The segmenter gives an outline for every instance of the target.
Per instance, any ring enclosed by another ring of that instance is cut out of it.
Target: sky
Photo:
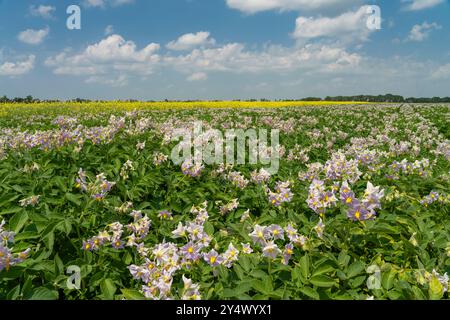
[[[38,0],[34,1],[0,0],[0,94],[11,97],[31,95],[43,99],[71,99],[75,98],[102,99],[178,100],[199,99],[294,99],[314,96],[370,94],[384,94],[388,93],[419,97],[450,96],[450,3],[446,0],[385,0],[375,1],[353,0],[72,0]],[[76,24],[78,16],[66,11],[72,4],[79,7],[80,28],[68,29],[68,23]]]

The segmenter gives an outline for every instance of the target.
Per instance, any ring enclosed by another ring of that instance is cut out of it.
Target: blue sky
[[[298,98],[313,96],[392,93],[407,96],[450,96],[450,3],[445,0],[401,0],[379,1],[349,0],[62,0],[40,0],[32,1],[0,0],[0,95],[69,99],[79,97],[95,99],[199,99]],[[78,5],[81,10],[81,30],[68,30],[66,9],[69,5]],[[370,16],[367,5],[377,5],[381,10],[381,30],[366,27]]]

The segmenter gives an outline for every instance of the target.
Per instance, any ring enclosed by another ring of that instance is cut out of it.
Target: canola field
[[[248,300],[315,299],[448,299],[450,263],[450,105],[370,104],[320,102],[222,102],[117,102],[0,104],[0,299],[107,299],[192,300],[244,299]],[[223,135],[233,129],[259,133],[263,129],[279,143],[249,134],[244,140],[244,163],[230,163],[226,157],[215,157],[215,163],[195,162],[195,148],[220,150],[239,156],[238,145],[230,151]],[[193,150],[194,156],[177,163],[172,159],[183,150]],[[261,159],[250,164],[251,152],[256,150]],[[180,131],[190,138],[181,142]]]

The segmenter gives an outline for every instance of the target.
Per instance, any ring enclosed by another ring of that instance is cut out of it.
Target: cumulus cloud
[[[18,38],[21,41],[27,44],[33,45],[37,45],[42,43],[48,35],[50,30],[47,26],[45,29],[36,30],[32,29],[28,29],[19,33]]]
[[[190,75],[187,79],[187,80],[191,82],[198,81],[202,81],[207,79],[208,77],[208,75],[206,73],[202,72],[198,72]]]
[[[359,54],[351,54],[341,48],[322,45],[308,45],[301,48],[291,48],[279,46],[272,46],[260,51],[255,50],[251,51],[247,50],[243,44],[235,43],[231,43],[220,47],[205,49],[196,49],[186,55],[170,56],[164,57],[164,62],[179,71],[192,73],[197,72],[209,72],[214,71],[234,73],[266,73],[277,72],[286,73],[293,72],[297,70],[316,68],[317,72],[328,72],[353,66],[358,64],[360,60]]]
[[[448,64],[446,64],[439,67],[432,73],[431,78],[434,79],[450,79],[450,63]]]
[[[122,5],[129,4],[134,2],[134,0],[85,0],[84,3],[85,6],[90,7],[99,7],[103,8],[109,5],[114,7]]]
[[[105,28],[104,33],[106,36],[110,35],[114,33],[114,29],[112,25],[109,25]]]
[[[291,10],[316,10],[337,7],[348,8],[349,6],[361,3],[361,0],[226,0],[227,5],[231,8],[236,9],[251,14],[263,11],[274,10],[286,11]]]
[[[115,34],[107,37],[99,42],[88,46],[83,52],[71,55],[67,52],[63,52],[53,57],[48,58],[45,62],[46,66],[53,67],[54,74],[91,75],[106,74],[111,71],[115,72],[126,71],[134,72],[144,74],[152,74],[153,68],[158,62],[160,58],[157,52],[160,48],[159,44],[153,43],[148,44],[145,48],[138,50],[134,41],[127,41],[119,35]]]
[[[53,6],[42,5],[36,6],[32,5],[29,9],[30,13],[32,16],[41,17],[45,19],[51,19],[53,18],[53,14],[56,10],[57,9]]]
[[[424,23],[416,25],[413,26],[411,30],[407,39],[409,41],[420,42],[426,40],[429,36],[432,31],[433,30],[437,30],[442,28],[441,26],[436,23],[431,23],[424,22]]]
[[[407,3],[405,9],[409,11],[417,11],[426,9],[434,7],[441,4],[445,2],[445,0],[403,0],[401,1]]]
[[[176,71],[186,76],[187,81],[197,81],[206,80],[209,72],[223,72],[236,74],[247,73],[290,73],[300,70],[313,70],[318,73],[333,73],[353,69],[361,62],[361,56],[355,53],[351,53],[340,47],[327,45],[310,44],[300,47],[269,46],[259,50],[249,50],[241,43],[231,43],[208,48],[204,47],[196,48],[189,52],[181,54],[171,51],[164,55],[158,54],[159,44],[152,43],[139,51],[133,41],[127,41],[118,35],[112,35],[97,43],[90,45],[80,53],[63,52],[47,59],[44,64],[53,69],[54,74],[65,75],[75,75],[89,77],[87,81],[91,83],[101,83],[113,85],[113,78],[120,85],[126,84],[126,78],[117,78],[121,75],[129,77],[150,75],[157,70]]]
[[[34,68],[35,56],[33,55],[29,55],[26,59],[22,61],[10,62],[5,62],[2,64],[0,64],[0,76],[17,76],[25,74],[29,72]]]
[[[216,41],[212,38],[210,38],[210,32],[201,31],[196,33],[188,33],[181,36],[176,40],[170,42],[165,46],[169,49],[178,51],[189,50],[199,46],[214,45]]]
[[[115,87],[122,87],[127,85],[128,83],[128,78],[126,75],[122,74],[112,78],[111,77],[99,76],[92,76],[86,79],[85,82],[89,84],[100,84]]]
[[[321,17],[317,18],[311,17],[305,17],[301,16],[296,19],[296,26],[292,36],[297,39],[309,39],[327,37],[342,38],[346,38],[350,40],[366,40],[372,31],[367,27],[368,13],[369,6],[363,6],[356,11],[347,12],[335,17]]]

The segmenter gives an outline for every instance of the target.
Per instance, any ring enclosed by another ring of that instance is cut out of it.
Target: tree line
[[[316,97],[308,97],[300,99],[278,99],[273,101],[343,101],[366,102],[389,103],[450,103],[450,97],[405,97],[398,95],[386,94],[384,95],[366,95],[344,96],[328,96],[324,98]],[[5,95],[0,98],[0,103],[33,103],[48,102],[46,103],[55,102],[65,102],[57,99],[48,100],[50,99],[41,99],[35,98],[29,95],[24,98],[22,97],[9,98]],[[87,102],[100,102],[104,100],[94,100],[77,98],[65,101],[82,103]],[[263,98],[261,99],[233,100],[236,101],[270,101],[272,100]],[[122,100],[122,101],[133,102],[138,102],[139,100],[132,99]],[[169,102],[174,100],[165,99],[164,101]],[[153,100],[147,100],[147,102],[156,102]],[[186,100],[190,102],[197,100]]]

